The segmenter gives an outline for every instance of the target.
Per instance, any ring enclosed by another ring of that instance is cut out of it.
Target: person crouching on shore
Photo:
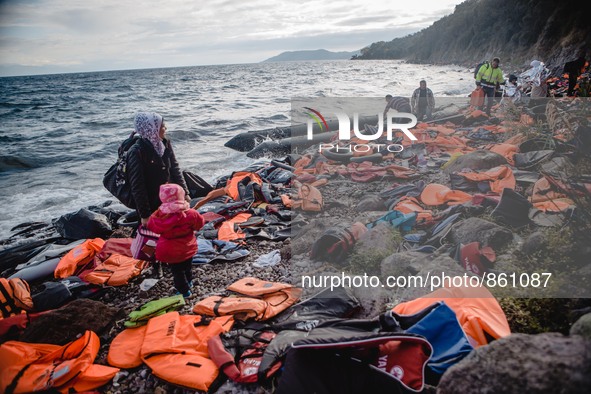
[[[160,186],[159,196],[162,203],[159,207],[150,217],[147,224],[148,229],[161,235],[156,246],[156,260],[169,264],[173,277],[174,285],[179,294],[186,298],[191,296],[192,280],[192,259],[197,251],[197,242],[194,232],[204,226],[204,218],[195,210],[190,208],[188,203],[185,199],[185,192],[182,187],[176,184],[164,184]]]

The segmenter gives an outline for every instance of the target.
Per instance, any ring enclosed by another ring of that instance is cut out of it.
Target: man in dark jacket
[[[188,200],[190,200],[188,189],[169,140],[165,138],[166,127],[162,118],[159,114],[147,112],[141,112],[136,115],[135,122],[135,131],[141,137],[128,151],[128,171],[131,190],[141,222],[145,225],[149,217],[160,205],[159,191],[160,185],[167,183],[176,183],[184,189]]]
[[[586,62],[585,57],[585,53],[581,52],[576,60],[565,63],[564,72],[569,74],[568,90],[567,94],[569,97],[574,95],[574,90],[577,83],[577,79],[581,73],[581,71],[585,66]]]
[[[419,88],[415,89],[412,95],[411,100],[411,105],[412,113],[416,115],[416,116],[419,121],[423,120],[424,116],[428,120],[430,120],[435,104],[434,96],[431,89],[427,88],[427,84],[425,80],[421,80]]]

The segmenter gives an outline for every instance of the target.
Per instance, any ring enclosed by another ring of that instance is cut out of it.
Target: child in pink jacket
[[[190,208],[188,203],[185,199],[185,191],[177,184],[164,184],[160,186],[159,196],[162,203],[158,209],[150,217],[147,224],[148,229],[160,234],[156,247],[155,255],[157,260],[169,264],[173,275],[174,285],[178,292],[186,298],[191,295],[192,279],[192,259],[197,251],[197,242],[194,231],[199,230],[204,224],[204,219],[198,212]]]

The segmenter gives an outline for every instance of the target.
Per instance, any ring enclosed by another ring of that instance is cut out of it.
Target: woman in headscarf
[[[185,191],[188,202],[190,199],[188,189],[169,140],[165,138],[166,127],[162,116],[154,112],[139,112],[135,118],[135,133],[142,137],[128,150],[127,170],[132,194],[136,204],[136,209],[143,225],[147,224],[148,219],[153,212],[157,210],[161,202],[159,196],[160,186],[167,183],[173,183],[178,185]]]

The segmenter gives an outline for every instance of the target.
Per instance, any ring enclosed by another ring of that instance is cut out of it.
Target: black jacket
[[[132,194],[136,204],[136,208],[141,218],[147,218],[160,206],[159,189],[162,184],[169,183],[174,183],[180,185],[188,195],[187,187],[170,142],[164,138],[165,152],[160,158],[151,143],[147,139],[140,138],[129,150],[128,155],[127,170]]]

